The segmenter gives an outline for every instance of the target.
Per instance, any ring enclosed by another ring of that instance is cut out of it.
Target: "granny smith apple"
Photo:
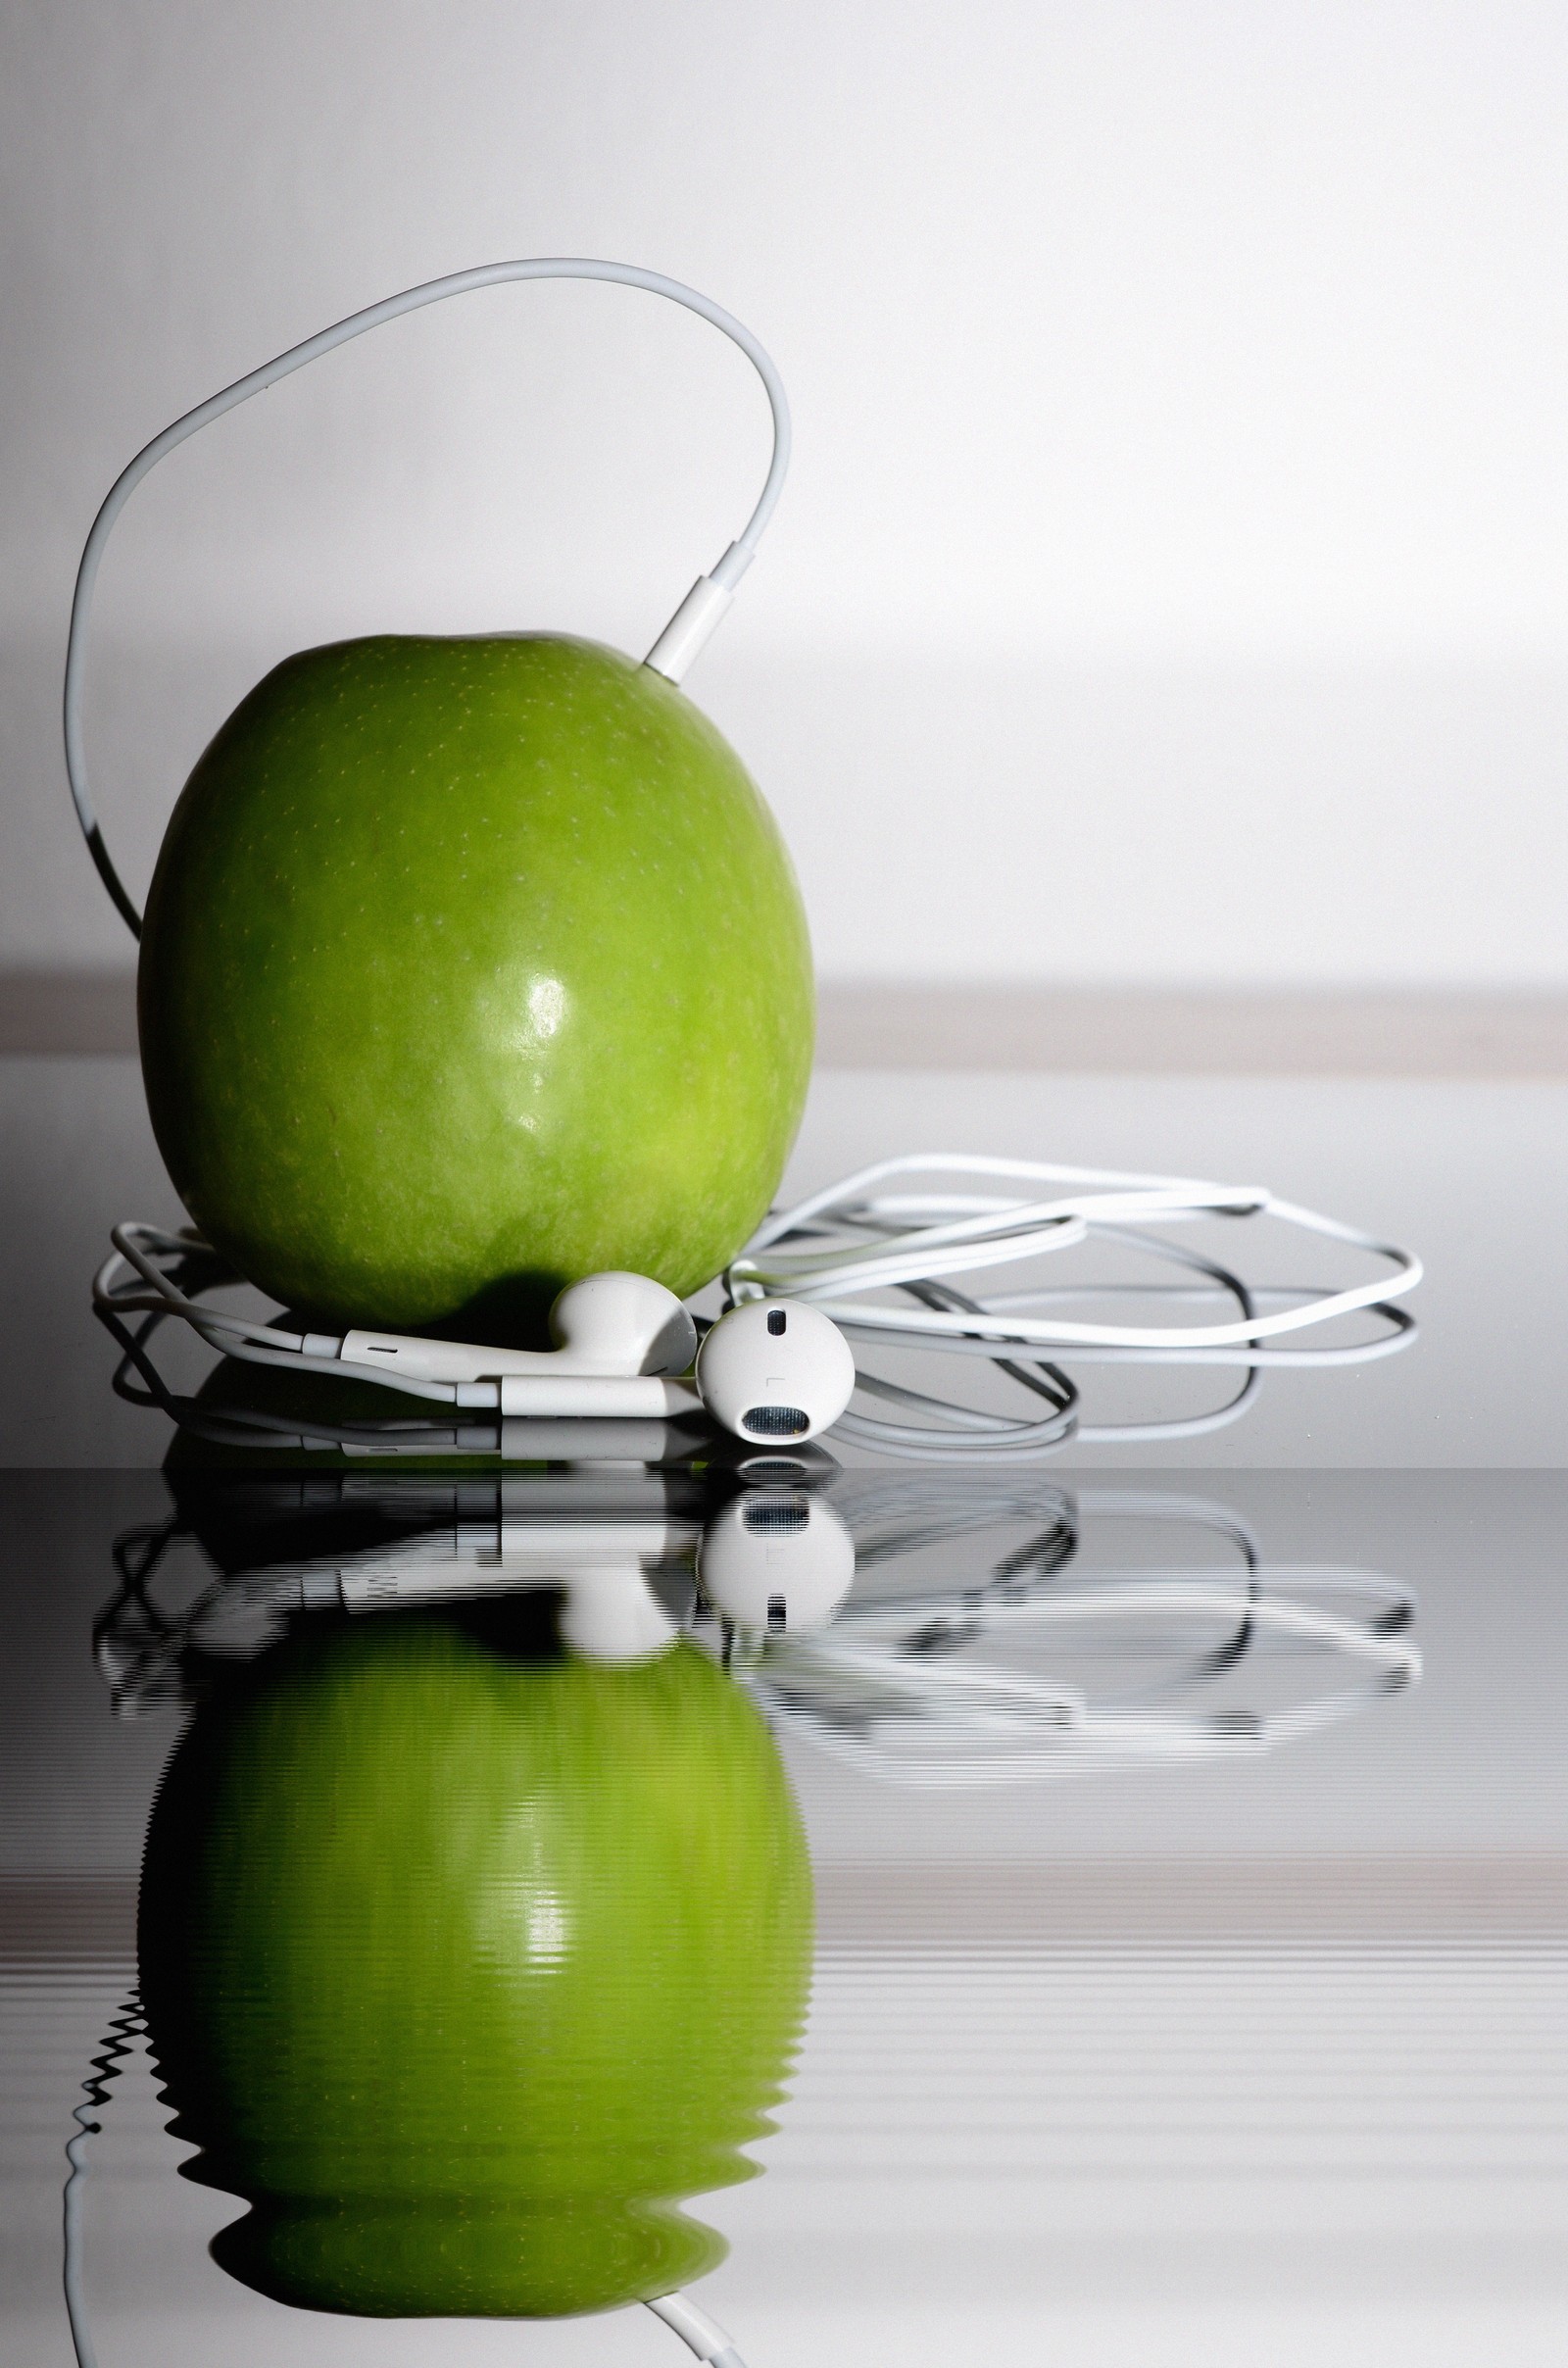
[[[773,1194],[801,1115],[812,1050],[813,982],[804,911],[787,853],[768,810],[729,745],[674,684],[609,649],[564,637],[368,638],[301,653],[280,665],[243,701],[198,763],[172,818],[148,899],[138,982],[142,1060],[154,1130],[176,1189],[202,1231],[251,1281],[319,1321],[525,1338],[563,1282],[607,1267],[646,1272],[684,1296],[710,1278],[742,1245]]]
[[[514,1630],[505,1602],[464,1613],[316,1615],[201,1706],[170,1764],[151,1821],[142,1881],[139,1939],[141,1997],[175,2133],[202,2148],[186,2175],[246,2197],[252,2209],[214,2241],[215,2257],[242,2281],[288,2303],[368,2315],[551,2315],[609,2307],[675,2289],[723,2257],[723,2242],[678,2208],[682,2198],[755,2174],[741,2148],[770,2125],[805,2008],[811,1936],[810,1875],[799,1817],[772,1741],[748,1698],[691,1646],[630,1668],[540,1657],[536,1603],[521,1599]]]

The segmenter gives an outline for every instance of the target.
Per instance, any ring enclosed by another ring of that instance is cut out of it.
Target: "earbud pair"
[[[758,1443],[788,1443],[811,1439],[845,1412],[857,1381],[853,1353],[832,1319],[799,1301],[744,1302],[716,1319],[700,1342],[689,1310],[666,1288],[644,1276],[607,1271],[570,1284],[557,1299],[549,1318],[556,1350],[529,1353],[354,1329],[340,1340],[309,1335],[305,1355],[378,1375],[383,1381],[448,1385],[459,1405],[496,1406],[504,1416],[669,1417],[699,1405],[739,1438]]]

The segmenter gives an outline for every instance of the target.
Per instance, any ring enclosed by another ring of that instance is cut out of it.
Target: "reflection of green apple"
[[[149,1831],[139,1918],[142,1996],[176,2132],[204,2149],[190,2175],[249,2198],[253,2210],[215,2241],[216,2257],[245,2282],[303,2306],[377,2315],[545,2315],[601,2308],[673,2290],[722,2257],[722,2241],[677,2209],[680,2197],[753,2175],[739,2147],[768,2127],[804,2008],[810,1944],[810,1875],[798,1815],[770,1737],[747,1699],[692,1647],[630,1669],[528,1658],[495,1626],[502,1604],[482,1613],[318,1618],[202,1707],[170,1765]]]
[[[799,1120],[812,1050],[812,986],[805,919],[789,859],[767,809],[725,740],[665,678],[598,645],[543,636],[477,639],[370,638],[290,658],[247,697],[199,762],[171,822],[148,901],[139,981],[142,1055],[153,1127],[178,1192],[212,1242],[266,1291],[325,1320],[514,1332],[569,1278],[610,1267],[650,1273],[684,1295],[709,1280],[740,1246],[769,1203]]]

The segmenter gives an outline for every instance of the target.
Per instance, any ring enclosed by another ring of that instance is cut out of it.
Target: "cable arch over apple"
[[[142,918],[109,853],[88,787],[82,716],[86,639],[97,573],[112,529],[134,489],[161,460],[201,429],[285,377],[367,332],[435,302],[507,282],[551,279],[608,282],[653,293],[687,309],[718,328],[747,356],[763,383],[772,416],[773,445],[766,478],[749,521],[706,575],[699,576],[654,644],[645,663],[677,683],[718,623],[754,556],[781,493],[790,456],[790,417],[782,378],[764,347],[740,321],[695,288],[638,266],[592,258],[536,258],[500,261],[425,281],[358,311],[273,358],[181,416],[148,443],[122,471],[99,509],[83,550],[74,595],[64,679],[64,738],[67,774],[78,821],[104,886],[134,937],[141,937]]]

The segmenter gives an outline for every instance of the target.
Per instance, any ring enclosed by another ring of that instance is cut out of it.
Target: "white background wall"
[[[797,416],[797,464],[775,528],[735,614],[688,685],[737,742],[782,817],[804,876],[823,971],[835,976],[1567,985],[1568,477],[1562,459],[1568,352],[1568,15],[1550,0],[7,0],[0,150],[6,242],[0,453],[0,962],[119,962],[129,950],[73,838],[56,740],[57,674],[74,559],[97,502],[123,460],[172,416],[285,344],[399,284],[508,252],[619,254],[698,282],[754,323],[785,368]],[[183,771],[237,695],[289,647],[361,629],[559,624],[641,649],[746,513],[765,455],[765,407],[745,364],[698,322],[620,291],[535,286],[422,314],[290,382],[175,458],[135,499],[105,575],[91,722],[101,803],[139,888]]]

